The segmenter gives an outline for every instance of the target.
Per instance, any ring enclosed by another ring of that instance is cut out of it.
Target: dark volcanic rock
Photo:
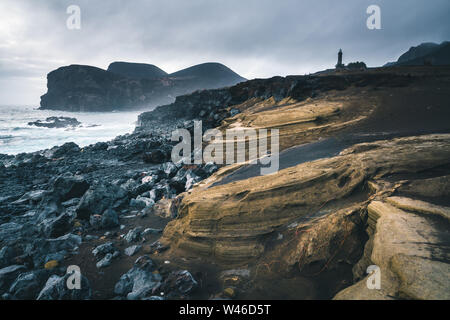
[[[45,284],[49,276],[49,271],[43,269],[39,269],[41,270],[32,271],[20,274],[10,287],[9,292],[14,300],[32,300],[36,299],[40,291]]]
[[[53,192],[58,195],[62,202],[75,198],[79,198],[83,196],[85,192],[89,189],[90,185],[82,176],[74,176],[71,174],[65,174],[60,176],[54,181],[53,186]]]
[[[192,88],[205,89],[210,89],[224,87],[236,84],[240,82],[246,81],[246,79],[242,77],[224,65],[219,63],[203,63],[176,72],[169,75],[170,78],[181,79],[189,79],[190,83],[189,84]]]
[[[168,277],[164,280],[160,288],[161,292],[164,292],[167,298],[176,298],[180,299],[185,297],[192,292],[197,288],[198,284],[190,272],[186,270],[178,271],[170,273]]]
[[[127,77],[139,79],[159,79],[168,76],[168,74],[156,66],[149,64],[138,63],[120,62],[113,62],[108,67],[107,71],[122,75]]]
[[[127,194],[126,190],[116,185],[103,183],[99,183],[90,188],[84,195],[81,199],[76,211],[78,218],[84,219],[88,219],[91,214],[102,214],[106,209],[111,208],[119,207],[123,202],[127,200]]]
[[[397,61],[386,64],[386,66],[408,66],[431,65],[450,65],[450,41],[445,41],[440,44],[432,43],[423,43],[415,47],[411,47],[408,51],[401,55]]]
[[[144,162],[149,163],[153,163],[157,164],[162,163],[168,160],[168,155],[163,151],[159,149],[158,149],[148,153],[145,153],[143,158]]]
[[[65,156],[69,156],[79,152],[80,150],[79,146],[76,144],[72,142],[67,142],[69,143],[66,143],[61,146],[56,146],[48,150],[47,150],[43,153],[45,157],[50,158],[57,158]]]
[[[54,219],[49,221],[49,222],[44,224],[43,230],[46,236],[50,238],[56,238],[62,236],[68,232],[69,232],[72,226],[72,222],[74,217],[69,214],[68,212],[65,212],[61,214],[61,215]]]
[[[119,225],[119,217],[116,211],[112,209],[107,209],[102,215],[102,217],[101,224],[103,228],[111,228],[115,227]]]
[[[75,127],[80,125],[81,124],[76,118],[64,117],[49,117],[44,121],[38,120],[33,122],[29,122],[28,124],[29,126],[33,126],[51,128],[58,128]]]
[[[0,293],[7,291],[7,290],[11,284],[16,278],[18,275],[26,270],[25,266],[21,265],[14,265],[1,269],[0,270]]]
[[[88,280],[85,276],[81,275],[81,288],[72,290],[67,288],[67,281],[71,274],[67,274],[62,277],[56,275],[52,275],[48,280],[45,285],[45,286],[38,295],[37,300],[87,300],[91,299],[92,295],[92,291]]]
[[[137,300],[152,296],[154,291],[158,288],[162,279],[159,273],[153,273],[154,269],[154,265],[151,259],[147,256],[142,256],[137,259],[133,268],[129,270],[126,274],[122,275],[120,279],[115,286],[114,293],[120,296],[125,296],[129,300]]]
[[[65,110],[70,111],[106,111],[153,106],[165,104],[172,102],[175,96],[190,93],[196,90],[216,88],[233,85],[246,79],[241,77],[226,67],[220,64],[205,64],[189,68],[167,76],[160,70],[153,66],[137,64],[115,63],[110,66],[109,71],[94,67],[79,65],[72,65],[60,68],[49,73],[47,77],[48,92],[41,97],[41,109]]]
[[[144,92],[148,91],[140,81],[132,79],[94,67],[77,65],[70,65],[72,66],[62,67],[48,74],[47,79],[48,92],[41,97],[41,109],[47,109],[77,111],[105,111],[136,106],[141,106],[150,102]]]

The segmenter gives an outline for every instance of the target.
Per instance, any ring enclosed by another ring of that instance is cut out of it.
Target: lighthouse
[[[341,48],[338,53],[338,61],[336,65],[336,69],[343,68],[344,66],[343,62],[342,64],[342,59],[343,53]]]

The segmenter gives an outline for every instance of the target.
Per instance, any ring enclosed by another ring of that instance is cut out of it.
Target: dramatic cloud
[[[421,0],[349,0],[340,2],[331,0],[162,0],[107,0],[48,0],[44,1],[22,0],[1,0],[0,5],[0,104],[38,104],[40,95],[46,92],[46,73],[60,66],[71,64],[87,64],[105,68],[113,61],[129,61],[153,63],[169,73],[202,62],[215,61],[223,63],[246,78],[309,73],[335,66],[337,49],[342,48],[344,52],[344,62],[363,60],[370,66],[378,66],[397,59],[399,55],[410,47],[425,42],[440,42],[450,39],[450,21],[447,16],[450,9],[450,2],[446,0],[425,1]],[[381,30],[369,30],[366,26],[366,9],[371,3],[381,7]],[[73,4],[81,7],[81,30],[70,30],[66,28],[67,7]]]

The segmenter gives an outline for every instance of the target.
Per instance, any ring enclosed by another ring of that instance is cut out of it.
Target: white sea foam
[[[118,135],[129,133],[134,130],[138,115],[144,111],[116,112],[102,112],[88,113],[86,112],[78,113],[59,111],[41,110],[31,107],[23,107],[0,106],[0,153],[7,154],[16,154],[24,152],[32,152],[53,147],[57,145],[61,145],[67,142],[74,142],[81,147],[98,142],[111,140]],[[82,123],[81,127],[70,129],[61,129],[41,128],[33,126],[28,126],[28,122],[39,120],[43,120],[51,116],[62,116],[75,118]]]

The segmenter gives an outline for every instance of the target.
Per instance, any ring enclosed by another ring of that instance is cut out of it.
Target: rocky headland
[[[224,65],[217,63],[207,63],[199,65],[171,74],[167,74],[156,66],[143,64],[115,62],[106,70],[90,66],[78,65],[72,65],[60,68],[49,73],[47,77],[47,84],[48,92],[41,97],[41,109],[72,111],[105,111],[139,109],[144,109],[173,102],[176,96],[190,93],[197,90],[211,89],[234,85],[245,80]]]
[[[450,67],[393,67],[311,75],[252,80],[226,88],[200,91],[176,97],[175,102],[142,114],[134,133],[82,148],[72,143],[39,152],[0,157],[0,295],[2,299],[246,299],[264,298],[290,299],[449,299],[449,212],[450,138],[449,115]],[[203,120],[203,129],[259,128],[280,129],[280,171],[270,176],[259,176],[256,164],[241,164],[222,166],[211,163],[200,165],[185,165],[170,162],[171,130],[182,127],[192,130],[192,120]],[[68,290],[65,285],[69,265],[79,266],[82,276],[82,290]],[[368,290],[366,268],[376,264],[381,270],[381,290]]]
[[[450,65],[450,41],[445,41],[440,44],[434,43],[423,43],[415,47],[411,47],[408,51],[401,55],[397,61],[388,63],[387,66],[410,66],[433,65],[437,66],[440,65]]]

